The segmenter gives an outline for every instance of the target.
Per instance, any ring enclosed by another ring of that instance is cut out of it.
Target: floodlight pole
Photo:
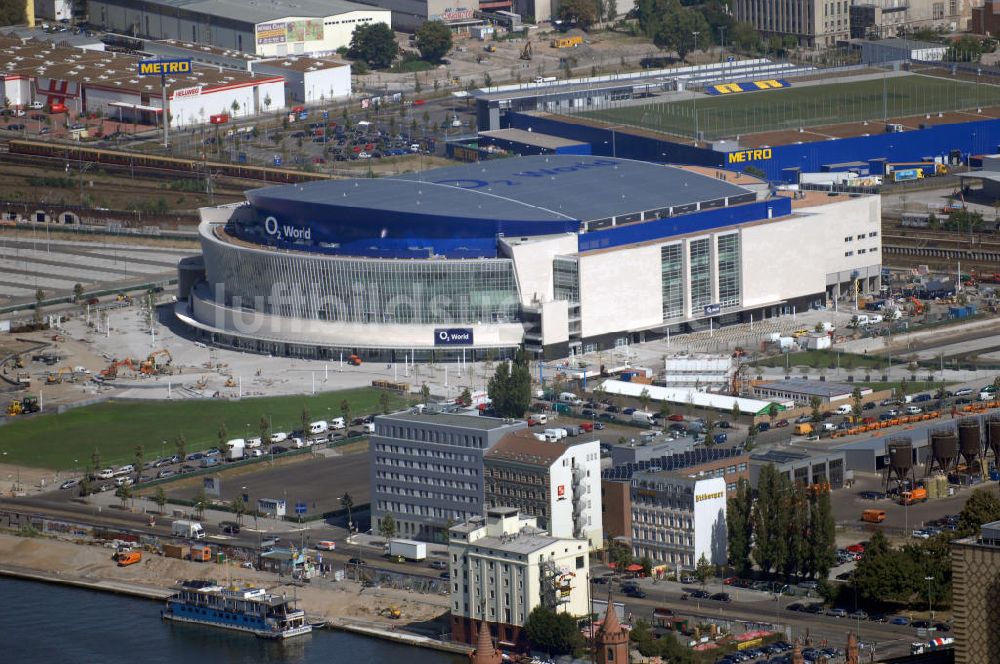
[[[163,144],[165,148],[169,148],[169,124],[168,101],[166,77],[166,73],[161,73],[161,111],[163,127]]]

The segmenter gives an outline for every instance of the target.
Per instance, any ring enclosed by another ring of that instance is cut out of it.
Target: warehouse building
[[[603,534],[600,486],[600,444],[598,439],[575,442],[548,442],[537,439],[527,428],[507,435],[485,453],[484,466],[485,503],[487,507],[516,507],[522,514],[535,517],[539,526],[546,529],[555,537],[587,540],[590,549],[603,549]]]
[[[793,401],[796,405],[809,406],[813,397],[820,398],[820,410],[828,410],[843,405],[853,405],[852,393],[855,388],[860,390],[862,402],[866,402],[872,400],[873,390],[869,387],[844,383],[793,378],[784,380],[755,382],[752,388],[754,395],[762,399],[778,401]]]
[[[160,76],[138,76],[139,59],[131,55],[64,46],[43,41],[5,36],[0,38],[0,65],[5,73],[0,79],[0,93],[12,106],[23,106],[36,100],[47,106],[63,103],[71,113],[100,113],[110,119],[154,125],[162,122],[162,82]],[[236,117],[252,116],[266,111],[265,100],[271,100],[269,110],[276,111],[285,107],[284,77],[279,74],[256,75],[251,72],[195,66],[189,73],[174,73],[166,77],[169,116],[172,127],[182,128],[194,124],[206,124],[213,114],[226,114]]]
[[[521,515],[516,508],[489,508],[484,516],[477,516],[449,529],[448,552],[452,587],[450,612],[452,639],[472,644],[484,620],[497,630],[498,645],[503,648],[526,650],[528,643],[523,628],[532,609],[541,606],[576,617],[588,615],[589,583],[589,558],[587,541],[553,537],[537,526],[535,518]]]
[[[403,412],[376,417],[369,448],[372,498],[371,503],[372,522],[377,524],[387,513],[393,515],[400,536],[411,539],[444,542],[449,525],[482,514],[484,505],[483,454],[505,435],[526,427],[525,423],[481,416],[425,412]]]
[[[785,476],[794,484],[829,486],[832,490],[843,488],[847,477],[847,466],[845,451],[812,451],[802,452],[782,449],[761,451],[750,456],[750,481],[752,486],[756,488],[762,467],[773,465],[778,473]]]
[[[272,57],[308,54],[333,54],[338,48],[348,46],[355,26],[377,23],[391,24],[391,12],[380,7],[341,0],[270,0],[266,2],[244,2],[240,0],[89,0],[87,4],[90,22],[107,31],[150,39],[173,39]]]
[[[661,338],[667,334],[778,316],[823,302],[860,281],[864,291],[878,290],[881,271],[879,197],[808,192],[800,196],[773,195],[755,178],[694,167],[674,167],[607,157],[550,155],[495,160],[387,178],[325,181],[250,190],[245,205],[203,209],[199,230],[206,270],[181,291],[176,314],[206,341],[256,352],[324,358],[349,350],[377,360],[482,357],[489,348],[502,354],[521,346],[539,357],[561,357]],[[845,233],[868,238],[864,253],[843,251]]]

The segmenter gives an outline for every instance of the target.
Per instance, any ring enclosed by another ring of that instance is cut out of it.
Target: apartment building
[[[535,517],[539,527],[544,528],[554,537],[587,540],[591,550],[603,547],[603,531],[600,486],[600,440],[572,438],[557,442],[540,441],[526,428],[506,435],[485,454],[484,463],[485,503],[487,507],[516,507],[523,514]]]

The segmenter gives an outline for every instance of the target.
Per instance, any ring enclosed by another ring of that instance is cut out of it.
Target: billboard
[[[173,91],[172,96],[174,99],[179,98],[195,96],[200,96],[202,92],[202,86],[191,87],[178,89]]]
[[[705,317],[706,316],[714,316],[720,314],[721,310],[721,304],[710,304],[703,307]]]
[[[434,346],[460,345],[473,345],[473,332],[472,328],[439,328],[434,330]]]
[[[310,19],[306,20],[291,21],[286,24],[286,39],[290,42],[319,41],[323,39],[324,32],[323,19]]]
[[[192,69],[192,59],[161,59],[159,60],[143,60],[138,63],[138,73],[141,76],[156,75],[181,74],[190,73]]]
[[[273,22],[269,23],[258,24],[255,26],[256,38],[257,45],[266,44],[285,43],[287,38],[286,24],[283,22]]]

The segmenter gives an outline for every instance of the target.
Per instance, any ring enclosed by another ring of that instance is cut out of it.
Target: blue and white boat
[[[166,606],[161,613],[162,619],[207,625],[252,633],[262,638],[285,639],[311,632],[313,626],[307,622],[304,611],[295,608],[293,600],[281,595],[270,594],[264,588],[217,585],[214,581],[186,581],[179,586],[176,593],[167,599]]]

